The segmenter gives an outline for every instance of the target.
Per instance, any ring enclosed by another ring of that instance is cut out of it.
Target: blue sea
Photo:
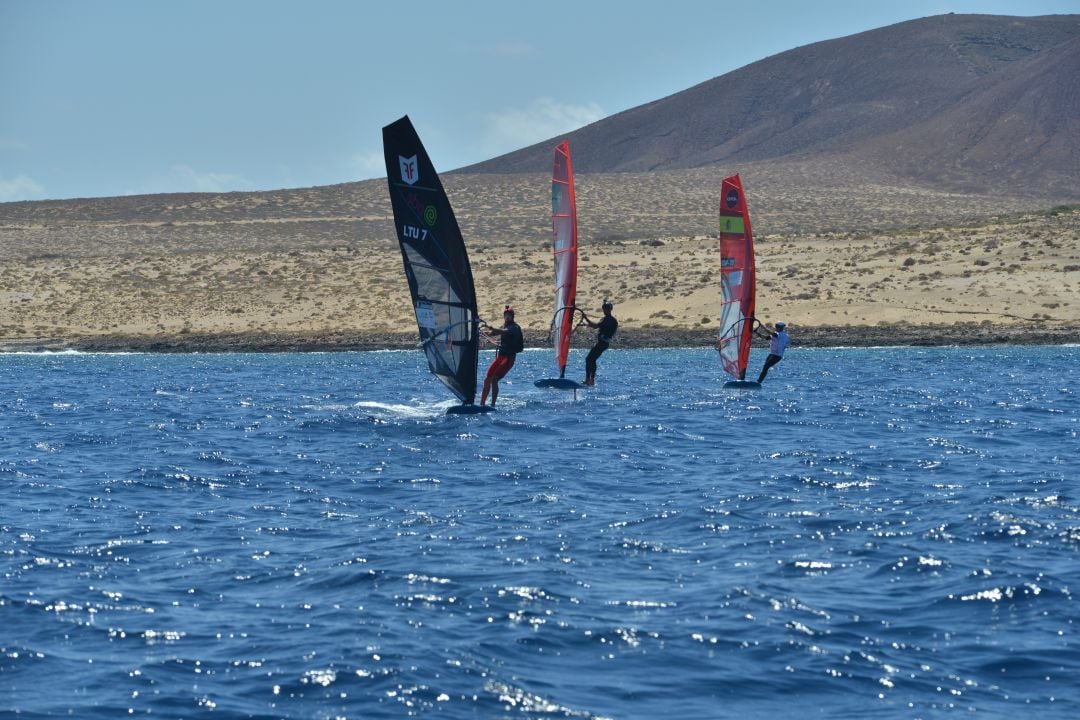
[[[551,352],[526,351],[503,384],[497,414],[445,415],[451,399],[418,352],[188,355],[8,354],[0,359],[0,717],[320,718],[1077,718],[1080,713],[1080,533],[1080,347],[967,347],[963,348],[791,349],[759,391],[727,391],[713,350],[611,350],[601,358],[598,387],[576,394],[533,387],[550,374]],[[571,368],[581,376],[583,353],[574,352]]]

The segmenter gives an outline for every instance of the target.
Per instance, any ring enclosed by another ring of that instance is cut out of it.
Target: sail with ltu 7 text
[[[578,255],[577,215],[573,172],[568,141],[564,140],[555,148],[551,184],[552,224],[552,242],[554,261],[555,287],[555,310],[551,325],[551,335],[559,377],[535,381],[536,386],[575,390],[583,386],[572,380],[566,379],[565,375],[572,335],[575,328],[577,275]]]
[[[719,241],[721,260],[721,294],[720,331],[717,345],[724,371],[734,379],[724,386],[752,388],[761,387],[758,383],[745,380],[754,329],[755,296],[756,288],[754,250],[750,219],[745,196],[739,175],[723,178],[721,190],[719,218]]]
[[[425,353],[430,371],[456,395],[463,405],[450,408],[448,412],[480,412],[488,409],[475,404],[479,347],[479,319],[471,269],[463,239],[450,204],[440,180],[407,115],[382,129],[388,183],[396,229],[420,336],[420,345]]]

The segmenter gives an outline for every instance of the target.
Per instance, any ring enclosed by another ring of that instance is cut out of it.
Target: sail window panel
[[[726,371],[734,375],[739,375],[739,346],[742,327],[745,321],[742,311],[742,303],[738,300],[733,300],[722,304],[721,318],[720,322],[722,335],[719,343],[722,362]]]
[[[570,290],[571,283],[576,274],[574,264],[568,261],[558,262],[556,268],[556,286],[559,290],[560,299],[566,300]]]
[[[738,300],[733,300],[722,305],[721,320],[721,324],[722,340],[732,339],[737,340],[741,331],[741,327],[745,319],[742,313],[742,303]]]
[[[447,269],[434,262],[428,255],[424,253],[421,249],[410,243],[403,245],[409,264],[415,267],[421,267],[433,272],[443,273],[447,272]]]
[[[573,234],[568,222],[565,228],[563,227],[564,223],[557,223],[558,228],[553,234],[553,244],[554,252],[558,254],[570,252],[573,248],[572,243]]]
[[[432,265],[425,256],[411,246],[406,246],[406,252],[417,286],[418,296],[435,303],[459,305],[465,304],[457,289],[452,283],[448,269]]]
[[[568,216],[570,212],[569,193],[565,181],[560,183],[556,182],[552,182],[552,216]]]

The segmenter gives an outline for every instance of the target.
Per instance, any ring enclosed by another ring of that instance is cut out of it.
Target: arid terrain
[[[622,345],[708,345],[719,328],[719,260],[716,238],[720,180],[739,172],[746,190],[757,247],[759,320],[787,320],[796,345],[1080,341],[1080,93],[1080,15],[1021,17],[950,14],[910,21],[781,53],[662,99],[621,112],[567,134],[575,159],[581,254],[578,305],[595,317],[605,296],[615,302]],[[333,349],[413,346],[417,336],[384,179],[322,187],[249,193],[152,195],[0,204],[0,348],[60,348],[220,350]],[[551,140],[442,175],[473,264],[481,315],[496,321],[505,302],[514,304],[531,345],[544,345],[554,304],[550,213]]]
[[[0,205],[0,344],[5,348],[198,349],[336,349],[410,346],[415,343],[415,326],[383,180],[330,187],[262,193],[145,196]],[[849,170],[776,163],[742,168],[757,244],[759,319],[788,321],[797,345],[1080,341],[1080,207],[1043,199],[971,196],[883,184],[872,175],[852,176]],[[615,301],[623,346],[709,344],[718,330],[717,169],[655,173],[578,175],[578,199],[581,246],[579,305],[596,317],[603,297]],[[514,303],[531,345],[544,345],[554,303],[547,175],[449,175],[444,179],[468,245],[482,315],[496,320],[503,303]]]

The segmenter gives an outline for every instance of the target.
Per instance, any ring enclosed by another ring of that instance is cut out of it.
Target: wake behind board
[[[742,381],[734,380],[725,382],[723,386],[724,389],[747,389],[754,390],[761,389],[761,384],[754,381]]]
[[[495,411],[495,407],[491,406],[470,404],[462,404],[447,408],[446,414],[483,414]]]
[[[564,378],[551,378],[534,381],[534,385],[539,388],[548,388],[564,390],[573,390],[584,389],[585,386],[575,381]]]

